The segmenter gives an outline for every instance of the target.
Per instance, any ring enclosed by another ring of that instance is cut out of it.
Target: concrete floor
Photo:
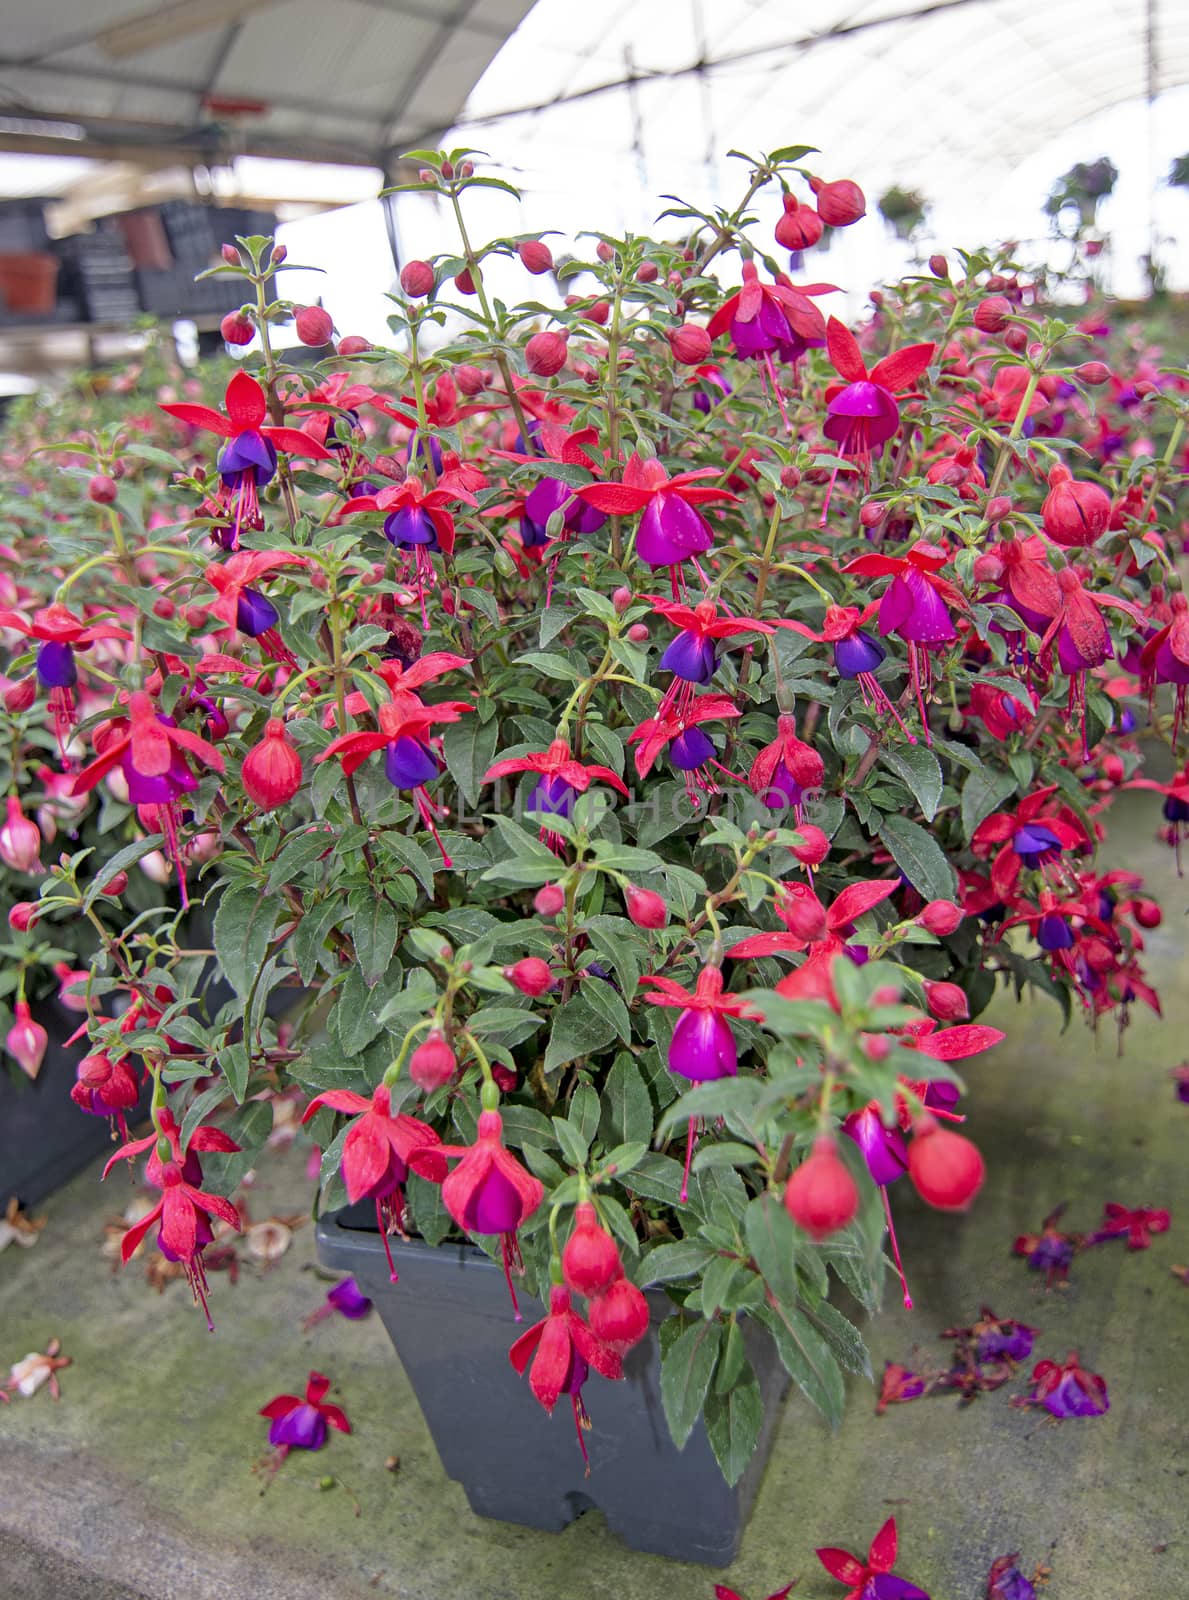
[[[832,1437],[797,1396],[789,1402],[739,1561],[726,1575],[627,1552],[592,1513],[556,1537],[478,1520],[441,1469],[405,1378],[377,1321],[324,1323],[303,1335],[298,1319],[321,1299],[308,1226],[273,1272],[235,1288],[213,1276],[214,1338],[178,1283],[159,1296],[147,1289],[139,1264],[115,1276],[99,1253],[103,1217],[122,1203],[123,1178],[98,1191],[95,1168],[41,1207],[51,1220],[37,1246],[0,1255],[0,1365],[57,1336],[75,1364],[63,1374],[60,1405],[43,1392],[0,1409],[0,1600],[435,1600],[709,1600],[719,1579],[757,1600],[798,1576],[797,1600],[842,1595],[811,1554],[820,1542],[860,1549],[893,1509],[901,1526],[901,1571],[942,1600],[982,1600],[990,1560],[1013,1549],[1052,1566],[1051,1600],[1166,1600],[1189,1591],[1189,1294],[1168,1269],[1189,1257],[1185,1178],[1189,1109],[1174,1103],[1166,1072],[1189,1053],[1189,1002],[1184,947],[1189,891],[1152,837],[1159,801],[1136,793],[1122,803],[1108,860],[1146,873],[1165,903],[1165,923],[1150,939],[1150,969],[1165,998],[1165,1025],[1138,1011],[1120,1061],[1110,1025],[1096,1042],[1079,1021],[1063,1036],[1051,1002],[994,1008],[1011,1040],[969,1068],[971,1129],[988,1158],[988,1185],[968,1219],[930,1214],[901,1184],[894,1199],[917,1310],[906,1314],[889,1288],[887,1311],[868,1331],[876,1370],[977,1315],[980,1303],[1040,1327],[1038,1354],[1062,1359],[1072,1348],[1109,1381],[1112,1409],[1104,1418],[1058,1424],[1010,1407],[1003,1390],[963,1409],[951,1397],[926,1400],[874,1417],[872,1390],[856,1380],[845,1425]],[[1109,1244],[1078,1259],[1069,1291],[1052,1293],[1009,1252],[1012,1239],[1064,1198],[1072,1227],[1093,1227],[1106,1200],[1171,1207],[1174,1228],[1142,1255]],[[310,1366],[330,1373],[356,1430],[313,1457],[292,1456],[264,1495],[251,1467],[266,1445],[258,1407],[277,1392],[300,1388]],[[308,1193],[296,1154],[271,1163],[251,1203],[255,1218],[302,1207]]]

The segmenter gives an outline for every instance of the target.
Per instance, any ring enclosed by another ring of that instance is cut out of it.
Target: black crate
[[[46,251],[49,246],[49,238],[45,218],[45,202],[37,197],[0,201],[0,253],[38,253]]]

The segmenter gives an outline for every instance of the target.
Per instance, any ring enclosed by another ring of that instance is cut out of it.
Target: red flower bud
[[[562,887],[556,883],[551,883],[543,886],[537,893],[534,899],[534,906],[539,915],[546,917],[556,916],[563,908],[565,903],[565,896]]]
[[[453,281],[459,293],[467,295],[473,295],[477,292],[473,276],[469,268],[465,268],[456,275]]]
[[[1013,508],[1010,498],[1006,496],[995,496],[988,503],[986,509],[987,520],[992,523],[996,523],[1002,520],[1010,514]]]
[[[471,397],[478,394],[486,385],[486,380],[482,371],[472,365],[462,364],[453,369],[453,375],[458,388],[464,395]]]
[[[695,366],[707,360],[711,354],[712,342],[706,329],[698,324],[687,322],[669,330],[667,336],[674,359],[681,364]]]
[[[633,598],[632,590],[626,586],[620,586],[612,593],[612,603],[617,615],[623,615],[630,606]]]
[[[1007,325],[1012,312],[1012,306],[1007,299],[999,295],[992,295],[980,302],[975,309],[973,318],[974,324],[980,331],[991,334],[1001,332]]]
[[[838,1155],[835,1141],[829,1135],[815,1139],[812,1152],[793,1174],[786,1186],[783,1199],[785,1208],[792,1220],[814,1239],[820,1241],[846,1227],[857,1214],[860,1198],[855,1180]]]
[[[809,249],[818,243],[824,230],[823,218],[813,207],[800,204],[792,194],[786,193],[783,197],[784,212],[776,225],[774,232],[776,242],[784,248],[794,251]]]
[[[26,901],[13,903],[8,914],[8,924],[14,931],[26,932],[35,922],[38,909],[38,902]]]
[[[886,1035],[878,1035],[864,1034],[862,1038],[862,1046],[863,1052],[867,1059],[875,1063],[879,1063],[887,1059],[891,1051],[891,1043]]]
[[[596,253],[599,260],[605,264],[610,263],[614,257],[614,250],[611,244],[605,241],[600,241],[596,248]]]
[[[421,168],[418,172],[418,181],[424,184],[435,183],[437,175],[432,169],[426,168]]]
[[[1111,513],[1111,501],[1107,492],[1095,483],[1074,480],[1066,467],[1058,465],[1049,470],[1050,491],[1042,504],[1042,525],[1045,533],[1056,543],[1067,548],[1082,548],[1090,546],[1108,526]]]
[[[1005,330],[1004,337],[1004,342],[1007,348],[1014,353],[1018,354],[1024,351],[1028,343],[1028,336],[1026,330],[1016,325],[1012,325]]]
[[[542,995],[552,988],[556,980],[547,962],[538,957],[526,957],[503,969],[503,976],[524,994],[534,997]]]
[[[106,474],[97,474],[90,479],[87,489],[88,498],[95,503],[103,505],[110,505],[115,501],[118,491],[118,487],[114,479]]]
[[[866,214],[865,197],[860,187],[850,180],[840,180],[828,183],[816,178],[810,178],[809,182],[817,200],[817,211],[822,221],[830,227],[845,227],[857,222]]]
[[[3,694],[4,706],[9,713],[16,714],[26,711],[34,704],[37,696],[37,680],[33,674],[6,687]]]
[[[962,922],[964,914],[959,906],[947,900],[939,899],[927,903],[917,918],[918,923],[929,932],[939,937],[946,937],[955,932]]]
[[[575,1209],[575,1226],[562,1252],[562,1268],[564,1281],[571,1290],[588,1297],[600,1294],[622,1276],[622,1266],[617,1245],[611,1235],[599,1224],[595,1207],[590,1202],[581,1202]]]
[[[646,283],[655,281],[659,275],[659,270],[654,262],[644,261],[635,273],[636,281]]]
[[[177,607],[175,602],[167,596],[161,595],[153,604],[153,615],[163,620],[170,620],[176,615]]]
[[[14,871],[27,874],[41,870],[40,859],[41,835],[36,823],[24,815],[20,800],[17,796],[8,796],[6,820],[0,828],[0,861]]]
[[[968,1019],[970,1014],[968,997],[961,987],[953,983],[922,980],[927,1006],[932,1015],[942,1021],[959,1022]]]
[[[276,717],[268,721],[263,738],[245,756],[241,770],[241,777],[246,793],[262,810],[273,810],[291,800],[298,790],[302,779],[302,765],[299,754],[288,739],[284,722]]]
[[[220,325],[220,333],[226,343],[237,346],[249,344],[255,335],[255,326],[249,317],[238,311],[227,313],[222,319]]]
[[[998,583],[1004,570],[1002,559],[994,552],[983,552],[974,561],[972,571],[974,579],[980,583]]]
[[[403,290],[409,297],[418,298],[428,295],[434,287],[435,277],[432,266],[424,260],[416,259],[405,264],[400,273],[400,283]]]
[[[37,1078],[48,1047],[48,1033],[42,1025],[33,1021],[28,1003],[22,999],[15,1002],[14,1009],[14,1022],[6,1037],[4,1047],[31,1080]]]
[[[362,336],[347,336],[339,340],[336,349],[339,356],[349,358],[369,351],[373,348],[371,342]]]
[[[629,919],[638,927],[651,930],[663,928],[669,920],[669,910],[663,897],[657,892],[628,884],[623,892]]]
[[[649,1324],[649,1312],[646,1297],[627,1277],[620,1277],[603,1292],[590,1301],[588,1321],[591,1330],[597,1338],[619,1354],[623,1354],[642,1339],[647,1332]]]
[[[1132,904],[1132,913],[1137,924],[1141,927],[1147,929],[1153,929],[1161,925],[1163,918],[1161,907],[1154,901],[1146,899],[1137,899]]]
[[[887,513],[887,507],[878,501],[869,501],[864,504],[860,511],[860,522],[864,528],[872,528],[878,526],[884,519]]]
[[[871,1003],[875,1006],[886,1006],[898,1004],[901,998],[900,989],[894,984],[889,983],[878,986],[871,995]]]
[[[597,301],[585,312],[586,318],[600,326],[606,325],[610,315],[610,307],[607,301]]]
[[[967,1138],[941,1126],[931,1115],[925,1114],[918,1119],[908,1153],[910,1179],[926,1203],[942,1211],[965,1211],[980,1189],[985,1177],[985,1163],[976,1146]]]
[[[447,179],[452,179],[456,173],[453,164],[448,160],[443,160],[440,167],[441,175]]]
[[[270,252],[270,262],[272,265],[279,266],[287,259],[288,251],[287,246],[281,243],[274,243]]]
[[[534,239],[520,242],[517,246],[517,253],[524,267],[533,275],[541,275],[551,270],[554,264],[551,250],[542,240]]]
[[[298,307],[295,314],[295,328],[299,339],[302,344],[309,347],[319,347],[329,343],[333,335],[333,319],[323,307]]]
[[[473,176],[474,172],[474,165],[472,161],[468,160],[464,160],[460,165],[459,170],[459,175],[463,178],[469,178]]]
[[[795,490],[801,482],[801,472],[794,464],[787,464],[781,467],[780,480],[782,487],[789,490]]]
[[[631,643],[642,643],[647,641],[649,637],[649,631],[647,625],[642,622],[638,622],[629,626],[626,636]]]
[[[439,1029],[433,1029],[412,1053],[409,1062],[409,1071],[412,1081],[425,1092],[432,1092],[450,1082],[457,1068],[457,1057]]]
[[[567,357],[566,339],[563,335],[547,330],[535,334],[529,339],[525,348],[526,364],[530,372],[538,376],[548,377],[556,374],[564,367]]]
[[[802,843],[790,846],[792,854],[802,865],[813,867],[820,865],[827,857],[831,848],[830,841],[824,832],[813,824],[801,823],[796,828]]]
[[[1075,374],[1081,381],[1090,386],[1100,386],[1105,384],[1110,380],[1111,374],[1109,367],[1101,361],[1091,361],[1079,365],[1075,370]]]
[[[117,897],[123,893],[127,887],[128,879],[126,871],[119,871],[107,883],[103,885],[102,892],[105,896]]]
[[[220,252],[223,260],[226,264],[239,267],[243,264],[239,250],[233,243],[222,243]]]
[[[928,265],[933,275],[939,279],[945,280],[949,278],[949,268],[947,258],[942,254],[934,254],[930,256]]]
[[[1120,784],[1125,778],[1125,767],[1121,757],[1116,754],[1108,754],[1103,759],[1101,768],[1104,779],[1113,784]]]
[[[825,908],[814,892],[805,885],[799,883],[783,884],[775,904],[776,912],[791,933],[806,943],[822,938],[828,929]]]

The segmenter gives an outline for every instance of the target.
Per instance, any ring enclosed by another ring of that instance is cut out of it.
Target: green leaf
[[[704,1398],[704,1415],[707,1435],[716,1459],[727,1483],[734,1487],[746,1469],[757,1444],[763,1419],[763,1402],[758,1382],[750,1364],[745,1361],[743,1371],[724,1396],[712,1389]]]
[[[249,1075],[249,1062],[247,1052],[243,1043],[237,1043],[228,1046],[218,1053],[217,1059],[219,1067],[228,1088],[238,1104],[242,1104],[246,1092]]]
[[[595,1009],[587,998],[585,992],[580,992],[554,1012],[553,1023],[543,1069],[548,1073],[577,1059],[604,1048],[614,1041],[617,1032],[616,1023],[610,1015]]]
[[[824,1301],[812,1311],[812,1320],[827,1342],[835,1357],[846,1370],[869,1380],[873,1378],[871,1358],[859,1330],[828,1301]]]
[[[569,1105],[568,1120],[575,1127],[588,1150],[598,1126],[600,1113],[599,1095],[589,1083],[580,1083],[574,1092]]]
[[[380,1014],[387,1009],[391,993],[391,987],[367,986],[358,967],[351,967],[341,988],[330,1021],[333,1033],[346,1056],[354,1057],[380,1035],[384,1027]]]
[[[646,1082],[634,1057],[625,1051],[615,1057],[600,1095],[602,1108],[600,1130],[603,1143],[609,1147],[622,1142],[651,1141],[653,1130],[653,1106]]]
[[[750,1202],[745,1213],[744,1230],[747,1244],[770,1293],[780,1300],[794,1302],[797,1295],[797,1283],[795,1267],[798,1241],[794,1223],[775,1194],[766,1191]]]
[[[332,893],[303,916],[293,934],[291,947],[294,961],[304,984],[312,984],[321,958],[326,954],[324,947],[328,935],[346,910],[338,896]]]
[[[660,1284],[697,1276],[715,1259],[716,1253],[711,1247],[696,1239],[688,1239],[658,1245],[645,1255],[636,1276],[641,1286]]]
[[[969,841],[978,825],[996,810],[1015,793],[1017,784],[1015,775],[980,766],[970,773],[962,787],[961,812],[964,837]]]
[[[272,863],[265,891],[270,893],[291,883],[323,855],[332,850],[336,842],[335,834],[324,828],[314,828],[287,840]]]
[[[109,883],[116,874],[131,867],[148,854],[157,849],[165,842],[162,834],[154,833],[136,841],[120,850],[96,872],[93,880],[83,899],[83,910],[89,909],[102,892],[105,885]]]
[[[222,973],[240,997],[246,997],[263,962],[270,940],[278,903],[262,895],[256,885],[242,885],[224,891],[214,918],[213,940]]]
[[[678,1449],[683,1448],[701,1413],[720,1349],[721,1330],[718,1324],[699,1320],[681,1334],[662,1357],[661,1388],[662,1401],[671,1436]]]
[[[553,652],[536,651],[524,653],[517,658],[517,665],[532,669],[550,679],[576,684],[582,681],[582,672],[564,656]]]
[[[447,769],[468,805],[476,804],[482,785],[480,780],[493,762],[499,733],[498,719],[494,718],[482,724],[477,716],[470,716],[445,726],[442,742]]]
[[[585,977],[582,984],[581,994],[593,1011],[609,1024],[623,1043],[628,1044],[631,1040],[631,1023],[627,1008],[622,998],[607,980],[596,975]]]
[[[393,955],[399,928],[396,911],[377,891],[352,891],[349,901],[353,909],[352,936],[359,968],[368,987],[373,987],[387,971]]]
[[[681,1205],[682,1165],[671,1158],[654,1151],[644,1158],[624,1181],[624,1187],[630,1192],[673,1206]],[[699,1180],[692,1175],[689,1184],[689,1199],[700,1200]]]
[[[832,1426],[837,1427],[841,1422],[845,1403],[844,1386],[841,1371],[823,1338],[800,1313],[789,1311],[785,1306],[769,1304],[759,1309],[756,1314],[772,1331],[782,1363],[799,1388]]]
[[[944,784],[941,766],[933,751],[921,743],[881,748],[880,760],[899,776],[917,800],[926,821],[932,821],[937,811]]]
[[[897,866],[925,900],[939,899],[956,900],[957,886],[952,868],[934,837],[917,823],[896,814],[882,817],[879,826],[879,835],[890,851]]]

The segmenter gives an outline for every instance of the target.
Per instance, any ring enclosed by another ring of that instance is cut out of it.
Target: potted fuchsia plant
[[[1143,932],[1160,914],[1135,877],[1095,867],[1103,809],[1141,767],[1133,730],[1162,685],[1156,728],[1179,739],[1189,655],[1172,495],[1184,469],[1186,374],[1117,371],[1098,320],[1058,318],[1010,261],[975,253],[871,296],[875,312],[848,329],[832,285],[791,279],[754,208],[780,205],[775,242],[798,253],[865,215],[857,185],[819,179],[799,146],[753,160],[738,208],[665,213],[675,240],[591,236],[588,256],[556,265],[541,238],[469,239],[468,191],[508,185],[474,170],[471,152],[418,152],[419,181],[458,221],[458,253],[403,268],[389,352],[348,336],[311,371],[279,360],[270,335],[287,316],[313,346],[332,337],[326,314],[270,298],[285,253],[261,238],[226,245],[220,271],[246,286],[228,337],[260,339],[217,407],[169,401],[172,529],[62,527],[50,562],[81,622],[124,627],[124,673],[69,737],[72,792],[127,788],[130,843],[51,865],[34,918],[94,911],[102,933],[83,1050],[151,1080],[153,1127],[116,1153],[146,1165],[161,1202],[124,1243],[155,1233],[207,1306],[203,1253],[216,1227],[235,1227],[230,1176],[262,1149],[275,1103],[297,1096],[322,1158],[320,1251],[379,1299],[447,1465],[482,1512],[555,1527],[593,1501],[633,1543],[710,1560],[730,1559],[787,1378],[833,1423],[843,1412],[843,1371],[870,1372],[860,1333],[829,1299],[836,1280],[869,1312],[880,1303],[886,1237],[904,1282],[888,1191],[911,1184],[929,1204],[960,1213],[982,1185],[976,1072],[1004,1035],[976,1020],[999,984],[1035,986],[1098,1026],[1144,999]],[[120,925],[97,890],[155,850],[171,859],[182,894],[214,908],[213,947],[235,1000],[210,999],[211,970],[164,926]],[[496,257],[527,273],[564,291],[508,306],[488,289]],[[1175,842],[1189,816],[1189,789],[1164,787],[1164,824]],[[110,996],[131,1004],[133,1024],[106,1020]],[[19,635],[11,675],[35,664]]]

